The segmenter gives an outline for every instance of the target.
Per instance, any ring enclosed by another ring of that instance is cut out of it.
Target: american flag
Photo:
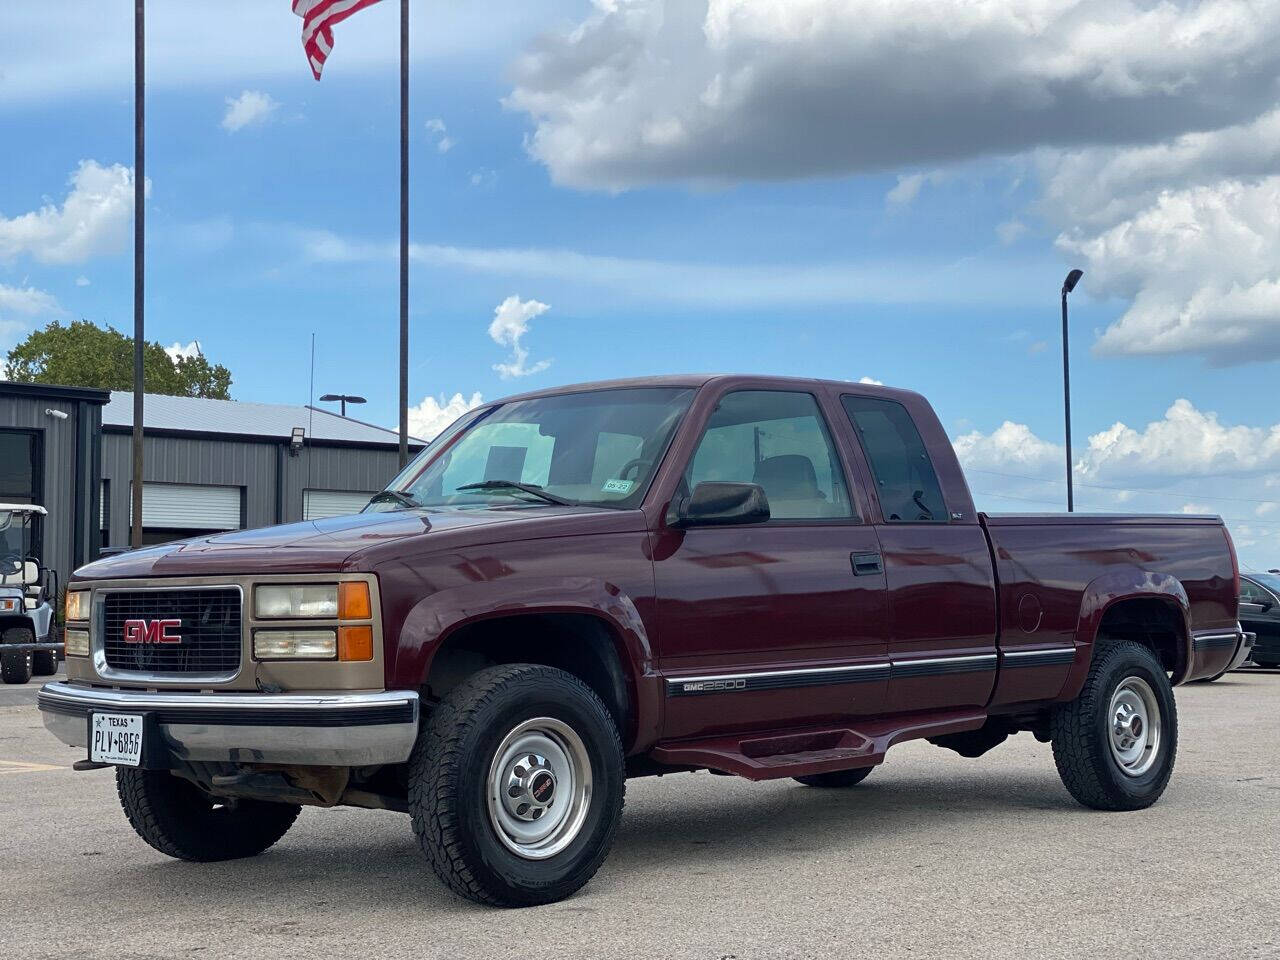
[[[323,67],[334,43],[332,27],[360,10],[370,6],[379,0],[292,0],[292,11],[303,19],[302,38],[304,49],[316,80],[320,79]]]

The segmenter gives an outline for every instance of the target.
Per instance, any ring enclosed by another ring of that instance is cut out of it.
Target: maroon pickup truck
[[[603,862],[619,824],[626,778],[703,769],[758,780],[789,777],[814,788],[851,787],[866,778],[895,743],[919,738],[974,758],[1023,730],[1052,745],[1059,776],[1077,801],[1100,810],[1134,810],[1154,803],[1171,777],[1178,739],[1173,685],[1220,674],[1247,643],[1237,621],[1238,570],[1231,541],[1219,518],[1186,516],[986,515],[977,512],[950,443],[928,402],[913,392],[859,384],[746,376],[674,376],[566,387],[490,403],[467,414],[430,444],[360,515],[226,534],[135,551],[89,564],[70,582],[65,633],[68,680],[45,685],[38,698],[47,727],[81,752],[78,769],[113,766],[127,819],[154,848],[181,860],[212,861],[259,854],[283,836],[305,803],[406,811],[431,867],[457,893],[493,905],[553,902],[579,889]]]

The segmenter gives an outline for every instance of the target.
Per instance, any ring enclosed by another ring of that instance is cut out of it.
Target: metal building
[[[147,544],[225,531],[357,512],[398,472],[397,432],[311,407],[147,395],[144,408],[143,542]],[[46,562],[63,578],[107,547],[126,547],[130,539],[132,460],[132,393],[0,382],[0,502],[35,502],[48,507],[42,546]]]
[[[102,409],[108,398],[108,391],[86,388],[23,384],[0,381],[0,502],[37,503],[49,510],[38,526],[36,549],[46,564],[58,571],[62,583],[71,570],[96,556],[99,543],[97,522]]]

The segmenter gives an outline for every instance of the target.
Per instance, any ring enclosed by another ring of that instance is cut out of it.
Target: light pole
[[[1067,508],[1068,512],[1074,512],[1072,457],[1069,353],[1068,296],[1075,288],[1084,273],[1078,269],[1072,269],[1066,276],[1061,291],[1063,372],[1066,456]]]
[[[324,394],[319,399],[323,402],[341,402],[341,416],[346,417],[346,407],[347,403],[360,404],[367,403],[366,398],[354,395],[336,394]]]

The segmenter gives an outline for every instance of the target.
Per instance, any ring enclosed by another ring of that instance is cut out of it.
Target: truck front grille
[[[103,600],[103,650],[107,665],[116,670],[155,673],[229,674],[240,666],[242,645],[241,591],[234,587],[208,589],[144,590],[105,593]]]

